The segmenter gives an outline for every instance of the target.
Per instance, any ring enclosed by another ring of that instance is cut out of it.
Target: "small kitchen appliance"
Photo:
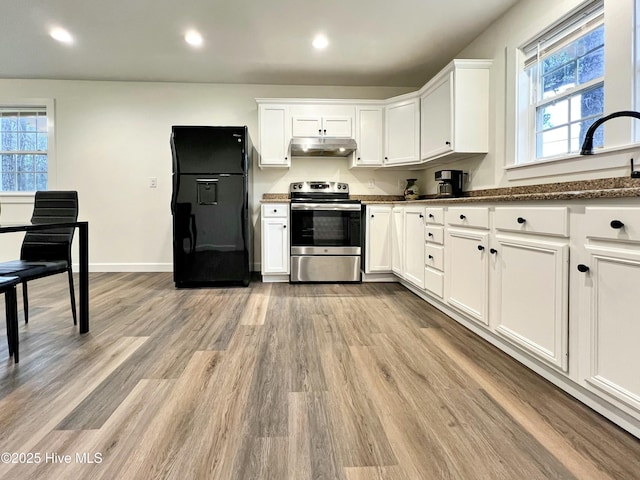
[[[289,190],[291,203],[290,207],[291,221],[291,256],[290,283],[302,282],[361,282],[361,201],[349,198],[349,184],[336,182],[307,181],[291,183]]]
[[[459,197],[462,193],[463,175],[463,171],[459,170],[441,170],[435,172],[435,180],[440,182],[438,186],[438,197],[442,198]]]

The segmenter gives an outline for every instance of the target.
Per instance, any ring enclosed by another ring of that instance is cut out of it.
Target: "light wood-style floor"
[[[472,334],[396,284],[326,285],[253,284],[248,288],[175,290],[170,274],[91,274],[91,333],[81,337],[72,323],[65,278],[52,277],[30,283],[31,322],[20,325],[21,361],[17,366],[8,358],[5,329],[0,331],[0,478],[25,479],[276,479],[378,480],[501,479],[640,479],[640,442]],[[15,454],[9,460],[33,463],[6,463],[6,452]]]

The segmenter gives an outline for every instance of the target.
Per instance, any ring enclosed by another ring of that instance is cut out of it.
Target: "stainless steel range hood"
[[[357,145],[354,139],[350,138],[326,137],[310,137],[302,138],[298,137],[291,140],[290,147],[292,156],[317,156],[346,157],[356,150]]]

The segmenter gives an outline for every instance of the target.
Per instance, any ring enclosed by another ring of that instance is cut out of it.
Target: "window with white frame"
[[[47,111],[47,106],[0,106],[0,192],[26,192],[40,190],[47,190],[49,183],[49,133]]]
[[[586,132],[591,124],[602,116],[604,109],[605,41],[604,8],[602,0],[590,2],[546,30],[521,48],[524,60],[519,82],[520,93],[519,97],[520,127],[527,131],[519,137],[524,144],[519,147],[518,163],[526,163],[565,157],[570,154],[579,152]],[[594,147],[603,146],[603,129],[598,129],[594,138]]]

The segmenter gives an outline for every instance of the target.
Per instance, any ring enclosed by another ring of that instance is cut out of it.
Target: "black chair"
[[[28,323],[28,304],[27,281],[66,272],[68,276],[72,311],[74,325],[77,324],[77,319],[72,267],[71,248],[75,228],[69,227],[26,232],[23,242],[19,260],[0,263],[0,276],[17,276],[22,285],[24,308],[25,323]],[[78,211],[78,196],[76,191],[36,191],[34,209],[31,221],[35,223],[46,223],[54,221],[77,221]]]
[[[0,293],[4,293],[5,297],[6,323],[7,334],[9,355],[14,357],[14,362],[19,363],[19,357],[17,345],[18,341],[17,330],[18,330],[17,315],[17,309],[16,286],[21,280],[17,277],[8,277],[0,276]]]

